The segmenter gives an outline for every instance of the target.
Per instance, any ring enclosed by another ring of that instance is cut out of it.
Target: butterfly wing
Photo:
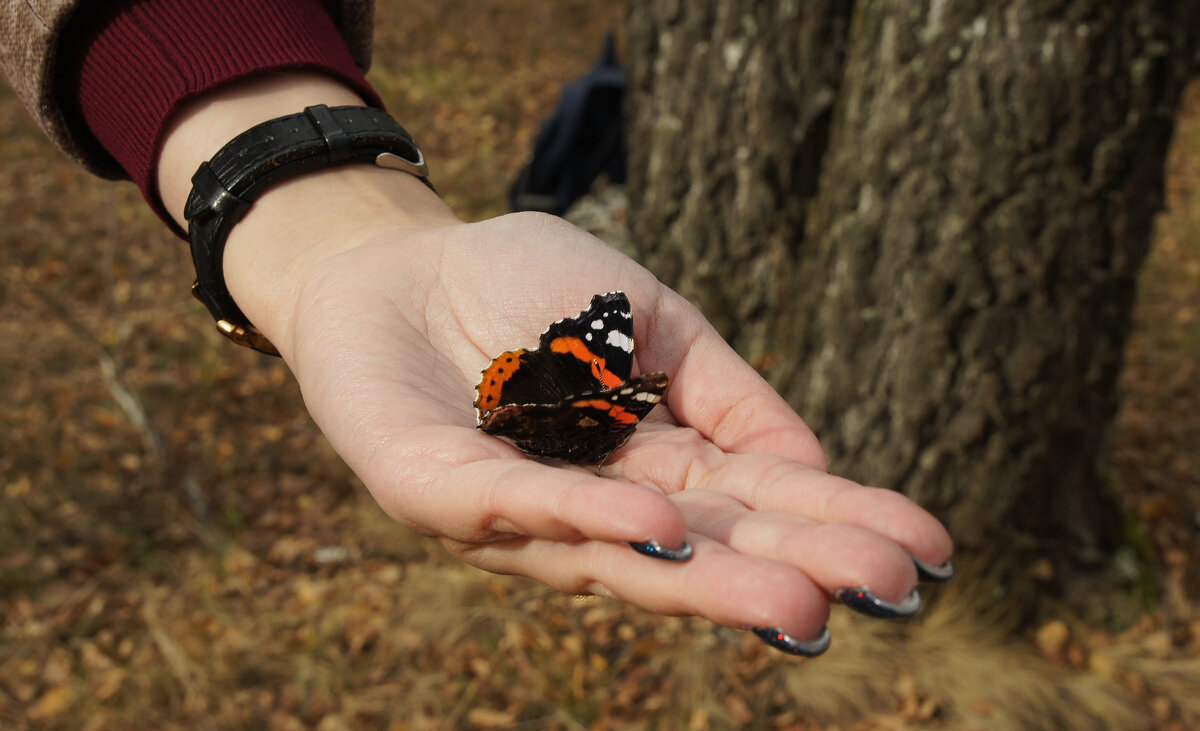
[[[633,323],[630,302],[622,291],[594,295],[588,308],[573,318],[565,318],[554,323],[541,335],[539,349],[562,354],[569,354],[593,366],[593,375],[603,387],[612,387],[628,379],[632,372],[634,341]]]
[[[633,332],[629,301],[622,291],[593,296],[590,306],[575,318],[565,318],[554,323],[541,335],[538,348],[534,350],[519,349],[502,353],[482,373],[475,404],[480,416],[489,410],[508,404],[553,404],[580,394],[607,388],[614,388],[627,380],[632,370]]]
[[[661,372],[631,379],[634,345],[631,306],[624,292],[594,295],[588,308],[575,317],[556,321],[540,336],[538,349],[503,352],[483,371],[475,402],[480,428],[487,433],[512,439],[519,448],[533,455],[579,463],[599,463],[631,436],[638,423],[664,396],[669,378]]]
[[[533,455],[579,463],[594,463],[602,461],[630,437],[638,424],[661,400],[668,386],[668,377],[661,372],[631,379],[614,389],[606,389],[578,396],[556,404],[510,404],[488,411],[482,416],[479,428],[487,433],[512,439],[519,448]]]

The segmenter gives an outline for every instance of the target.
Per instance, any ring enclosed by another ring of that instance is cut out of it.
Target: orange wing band
[[[612,416],[615,421],[623,425],[636,424],[639,420],[637,416],[624,408],[602,399],[591,399],[573,402],[572,405],[578,407],[584,406],[606,411]]]
[[[596,356],[582,339],[575,337],[564,336],[553,339],[550,344],[551,351],[556,353],[569,354],[583,362],[591,364],[592,375],[603,384],[604,388],[615,388],[623,382],[621,378],[607,369],[605,363],[605,359]]]

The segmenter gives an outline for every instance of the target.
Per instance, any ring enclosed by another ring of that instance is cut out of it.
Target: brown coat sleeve
[[[88,156],[88,150],[73,137],[64,117],[61,105],[55,96],[55,58],[58,48],[58,41],[79,0],[0,0],[0,72],[16,92],[23,103],[51,140],[69,156],[96,172],[103,166]],[[370,63],[374,10],[374,0],[323,0],[331,16],[347,43],[356,63],[365,71]]]

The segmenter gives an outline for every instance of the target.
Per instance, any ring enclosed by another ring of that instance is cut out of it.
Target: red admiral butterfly
[[[623,291],[593,296],[589,308],[576,317],[556,321],[541,335],[538,348],[513,350],[498,355],[482,373],[474,404],[480,417],[478,427],[487,433],[512,439],[519,448],[533,455],[579,463],[600,463],[631,436],[639,421],[662,399],[669,382],[665,372],[630,378],[633,362],[633,328],[630,304]]]

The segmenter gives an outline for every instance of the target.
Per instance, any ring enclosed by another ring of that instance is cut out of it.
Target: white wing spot
[[[616,330],[610,330],[607,335],[606,344],[617,347],[628,353],[632,353],[634,344],[632,338]]]
[[[604,328],[604,324],[602,319],[597,319],[592,321],[590,325],[593,330],[600,330]]]
[[[585,340],[590,342],[593,338],[593,333],[589,332],[585,334]]]

